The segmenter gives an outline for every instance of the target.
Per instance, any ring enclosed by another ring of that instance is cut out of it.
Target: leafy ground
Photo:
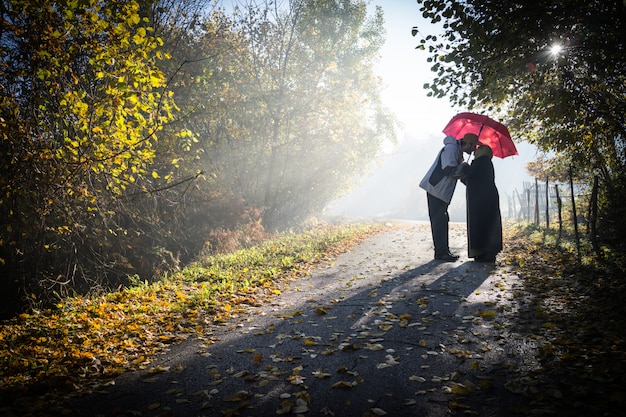
[[[330,259],[385,227],[377,225],[321,228],[307,233],[283,235],[260,246],[228,254],[207,257],[152,284],[138,282],[131,288],[105,295],[67,299],[53,310],[32,311],[0,326],[0,411],[11,415],[11,409],[45,409],[65,393],[85,385],[96,379],[107,379],[132,369],[145,368],[155,353],[193,335],[201,335],[205,326],[227,321],[246,306],[264,303],[322,260]],[[519,414],[618,416],[625,415],[626,326],[624,322],[626,287],[624,250],[603,248],[600,255],[587,256],[591,251],[583,241],[581,260],[567,232],[559,239],[555,231],[544,231],[528,225],[509,225],[506,229],[506,248],[497,261],[519,274],[523,286],[514,288],[515,297],[521,307],[507,325],[522,337],[532,339],[539,367],[523,373],[517,372],[506,388],[528,398],[530,407],[518,410]],[[456,390],[469,402],[472,393]]]
[[[32,311],[0,325],[0,411],[11,409],[44,408],[66,392],[86,384],[94,378],[108,378],[146,365],[154,355],[173,343],[183,340],[194,334],[201,334],[206,325],[227,321],[241,306],[263,303],[269,296],[277,294],[294,279],[305,274],[319,262],[334,257],[385,226],[379,225],[346,225],[337,227],[326,226],[298,234],[284,234],[255,247],[230,253],[204,257],[180,271],[167,275],[156,283],[138,282],[132,287],[99,296],[69,298],[58,304],[55,309]]]
[[[507,228],[507,248],[503,258],[504,262],[514,265],[522,278],[523,286],[519,296],[524,298],[525,308],[518,317],[516,325],[520,333],[536,340],[539,348],[535,353],[542,366],[539,370],[527,376],[526,384],[517,388],[537,404],[545,404],[544,411],[550,415],[621,416],[626,415],[626,306],[626,256],[623,248],[602,248],[600,254],[589,255],[592,251],[587,242],[583,240],[579,257],[572,235],[564,232],[560,239],[558,231],[552,230],[546,232],[531,225],[515,225]]]

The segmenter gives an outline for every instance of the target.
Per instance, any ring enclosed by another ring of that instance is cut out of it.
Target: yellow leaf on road
[[[330,388],[353,388],[356,384],[355,382],[341,381],[339,381],[330,386],[332,387]]]

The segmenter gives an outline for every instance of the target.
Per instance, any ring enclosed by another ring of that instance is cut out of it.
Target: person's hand
[[[464,175],[464,167],[469,165],[468,163],[464,161],[456,167],[454,175],[454,177],[458,179],[459,178]]]

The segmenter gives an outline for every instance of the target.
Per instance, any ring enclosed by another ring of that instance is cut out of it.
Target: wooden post
[[[597,237],[596,223],[597,221],[597,211],[598,209],[597,204],[598,186],[599,180],[597,174],[594,177],[593,187],[590,202],[590,216],[589,220],[590,230],[590,238],[592,245],[593,249],[597,256],[601,255]]]
[[[538,180],[539,179],[535,178],[535,223],[538,227],[540,222],[539,209],[539,197]]]
[[[580,240],[578,228],[578,223],[574,192],[572,167],[570,164],[569,173],[569,177],[571,196],[572,207],[574,224],[575,235],[577,250],[577,259],[580,264],[581,260],[581,255]]]
[[[546,218],[546,228],[548,231],[550,227],[549,212],[549,176],[546,176],[545,194],[546,202],[545,212]]]
[[[526,191],[526,211],[525,216],[526,216],[525,220],[530,221],[531,215],[531,207],[530,200],[531,202],[530,188],[527,188]]]
[[[558,237],[559,241],[562,236],[562,201],[559,192],[558,184],[555,184],[555,190],[557,203],[558,211],[558,216],[559,228]]]
[[[516,208],[516,220],[521,221],[525,220],[524,219],[523,207],[524,207],[523,201],[521,196],[517,189],[515,189],[514,192],[520,207],[518,211]]]

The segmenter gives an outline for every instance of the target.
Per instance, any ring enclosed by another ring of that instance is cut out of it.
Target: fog
[[[428,220],[426,192],[419,187],[419,183],[436,157],[443,144],[444,134],[430,134],[425,137],[418,137],[414,135],[405,135],[393,149],[382,155],[373,163],[369,174],[359,180],[359,184],[352,192],[328,205],[327,215],[355,218],[401,219],[406,220]],[[503,217],[509,217],[513,215],[509,210],[509,199],[515,192],[522,193],[524,183],[533,180],[526,174],[525,165],[537,156],[533,146],[523,144],[516,144],[520,155],[503,159],[493,158],[497,186],[500,194],[500,204]],[[465,186],[459,181],[449,208],[451,221],[465,221],[466,209],[465,196]]]
[[[428,97],[423,85],[433,80],[435,74],[430,71],[431,64],[427,62],[428,52],[416,50],[420,38],[411,36],[411,28],[417,25],[421,34],[432,33],[436,34],[439,29],[421,18],[417,3],[378,0],[369,4],[372,8],[377,4],[383,8],[387,33],[386,42],[382,49],[377,70],[386,86],[383,96],[384,102],[396,115],[400,123],[397,145],[387,147],[370,167],[369,174],[357,180],[358,186],[348,195],[330,204],[327,208],[327,214],[350,217],[368,217],[416,220],[428,220],[426,194],[418,184],[436,157],[443,144],[444,135],[441,130],[456,113],[469,110],[453,108],[447,100]],[[513,195],[515,191],[522,193],[524,182],[534,181],[526,174],[525,165],[537,157],[536,149],[513,136],[519,155],[503,159],[493,158],[497,185],[500,195],[502,216],[509,217],[508,197]],[[452,221],[465,221],[465,186],[459,182],[449,209]]]

